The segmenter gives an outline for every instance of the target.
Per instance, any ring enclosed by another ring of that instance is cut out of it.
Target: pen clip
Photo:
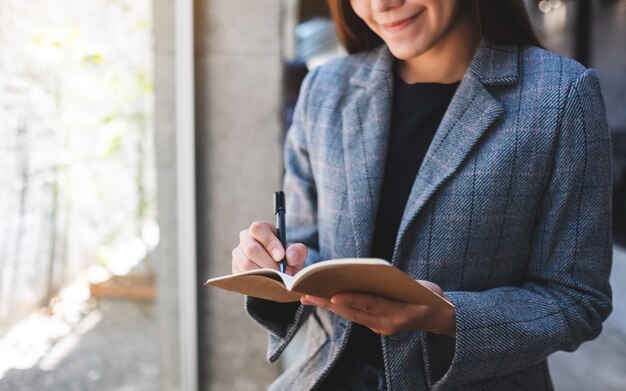
[[[286,212],[285,207],[285,199],[284,192],[282,191],[278,191],[274,193],[274,213],[275,215],[279,213],[281,210],[284,214]]]

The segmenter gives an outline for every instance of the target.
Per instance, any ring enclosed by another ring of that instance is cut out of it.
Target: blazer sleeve
[[[422,333],[428,381],[434,390],[450,389],[464,384],[505,376],[543,361],[552,353],[559,350],[574,351],[581,343],[599,336],[603,323],[612,310],[609,280],[612,257],[611,216],[612,173],[611,166],[611,147],[599,82],[595,71],[588,69],[578,76],[569,86],[556,141],[551,171],[541,203],[533,235],[531,254],[528,262],[527,281],[522,287],[503,287],[481,292],[445,292],[456,307],[457,339]]]
[[[308,254],[305,266],[315,263],[319,257],[319,251],[317,221],[317,194],[308,152],[306,130],[307,123],[306,114],[312,83],[317,73],[317,69],[310,72],[303,82],[294,112],[293,122],[287,134],[284,152],[285,169],[284,186],[286,201],[286,211],[287,239],[288,243],[304,243],[308,249]],[[308,317],[313,307],[309,306],[304,306],[299,303],[279,303],[246,296],[245,305],[246,310],[254,321],[269,332],[267,359],[271,362],[275,362]]]

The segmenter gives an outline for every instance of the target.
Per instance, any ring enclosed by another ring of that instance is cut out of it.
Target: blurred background
[[[308,70],[341,53],[324,0],[56,0],[0,0],[0,390],[262,390],[281,372],[284,362],[272,366],[265,362],[266,334],[244,315],[242,297],[203,288],[205,279],[230,272],[230,251],[238,243],[238,232],[257,219],[272,220],[272,192],[281,187],[283,138],[288,127],[301,80]],[[600,75],[614,147],[614,310],[601,336],[573,353],[558,353],[549,359],[557,390],[626,390],[626,204],[626,0],[526,0],[532,19],[545,47],[595,68]],[[286,362],[298,349],[298,339],[286,354]]]

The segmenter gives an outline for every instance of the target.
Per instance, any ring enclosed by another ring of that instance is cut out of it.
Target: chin
[[[407,60],[418,57],[427,51],[433,44],[429,44],[429,40],[422,36],[406,37],[406,36],[396,40],[392,39],[385,40],[386,43],[391,53],[398,59],[403,60]]]
[[[410,47],[402,47],[392,46],[388,45],[390,51],[394,57],[400,60],[408,60],[419,56],[427,50],[418,48]]]

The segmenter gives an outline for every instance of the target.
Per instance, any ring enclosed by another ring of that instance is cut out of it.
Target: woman
[[[541,49],[530,27],[522,0],[329,0],[342,42],[351,54],[312,71],[304,83],[285,147],[288,245],[286,253],[290,274],[318,260],[347,257],[382,257],[453,302],[455,310],[439,310],[368,295],[338,294],[330,300],[306,296],[295,306],[248,298],[245,306],[253,319],[270,332],[268,360],[275,361],[304,321],[309,318],[305,351],[271,387],[282,390],[405,390],[552,389],[546,358],[557,350],[574,351],[582,342],[595,338],[611,309],[609,277],[612,250],[610,232],[611,177],[610,144],[597,74],[575,62]],[[240,233],[240,244],[233,252],[233,272],[275,266],[284,253],[271,222],[256,222]]]

